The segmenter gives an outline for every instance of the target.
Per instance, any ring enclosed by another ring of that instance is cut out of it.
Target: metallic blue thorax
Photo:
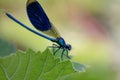
[[[66,47],[66,44],[64,39],[62,38],[57,38],[58,41],[56,42],[62,47]]]

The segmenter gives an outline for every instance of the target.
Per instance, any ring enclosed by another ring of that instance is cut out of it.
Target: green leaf
[[[88,67],[84,65],[76,62],[72,62],[74,69],[78,72],[85,72],[86,71],[86,67]]]
[[[42,53],[41,52],[37,52],[37,53],[31,50],[29,50],[26,52],[25,53],[21,51],[16,52],[16,53],[6,57],[2,58],[0,58],[0,80],[9,80],[7,79],[12,80],[63,80],[64,76],[65,77],[71,76],[69,75],[76,72],[76,71],[73,67],[71,61],[65,61],[61,62],[60,59],[55,59],[54,57],[48,49],[46,50]]]
[[[15,45],[12,44],[2,39],[0,39],[0,56],[5,56],[10,54],[11,53],[15,52],[16,50],[16,49]]]

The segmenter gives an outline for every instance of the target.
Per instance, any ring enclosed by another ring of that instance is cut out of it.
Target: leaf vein
[[[42,70],[38,78],[38,80],[40,80],[40,78],[42,75],[45,68],[46,63],[48,59],[48,58],[47,54],[46,57],[43,63],[44,63],[42,69]]]
[[[63,66],[59,73],[57,78],[55,79],[58,80],[59,80],[59,78],[61,74],[64,70],[66,66]]]
[[[24,79],[22,80],[26,80],[27,77],[26,77],[28,73],[29,69],[29,67],[31,60],[31,54],[29,54],[28,64],[27,64],[25,72]]]
[[[19,68],[21,62],[20,61],[20,56],[18,54],[18,62],[17,67],[14,73],[12,74],[10,79],[12,79],[14,75],[15,75]]]
[[[4,71],[2,71],[6,74],[6,78],[9,80],[11,79],[7,76],[6,70],[0,63],[0,65]]]

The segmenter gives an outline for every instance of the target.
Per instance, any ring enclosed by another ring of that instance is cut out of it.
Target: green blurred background
[[[66,80],[120,80],[119,75],[120,71],[119,66],[120,68],[120,61],[119,57],[120,53],[119,49],[120,45],[120,35],[119,37],[120,30],[119,25],[120,17],[120,0],[38,0],[41,4],[52,23],[56,26],[62,37],[64,37],[66,41],[67,42],[72,45],[72,49],[69,54],[73,56],[72,60],[76,62],[79,62],[88,66],[88,67],[85,72],[77,74],[65,79]],[[10,13],[16,17],[20,21],[34,29],[27,17],[26,12],[26,0],[0,0],[0,38],[1,38],[8,41],[13,44],[17,47],[17,49],[25,50],[29,48],[30,48],[36,51],[44,51],[46,47],[52,45],[52,42],[51,42],[32,33],[22,27],[8,18],[4,13],[4,11],[6,11]]]

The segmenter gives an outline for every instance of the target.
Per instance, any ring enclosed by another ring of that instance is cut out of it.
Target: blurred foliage
[[[93,65],[86,70],[86,72],[83,72],[78,74],[74,74],[71,76],[65,79],[66,80],[114,80],[117,78],[115,76],[116,74],[117,73],[112,70],[111,69],[110,65],[100,64],[96,65]]]
[[[11,43],[4,40],[5,39],[0,39],[0,56],[3,57],[1,56],[6,56],[10,54],[10,53],[14,53],[16,50],[16,49],[15,45],[11,44]]]

